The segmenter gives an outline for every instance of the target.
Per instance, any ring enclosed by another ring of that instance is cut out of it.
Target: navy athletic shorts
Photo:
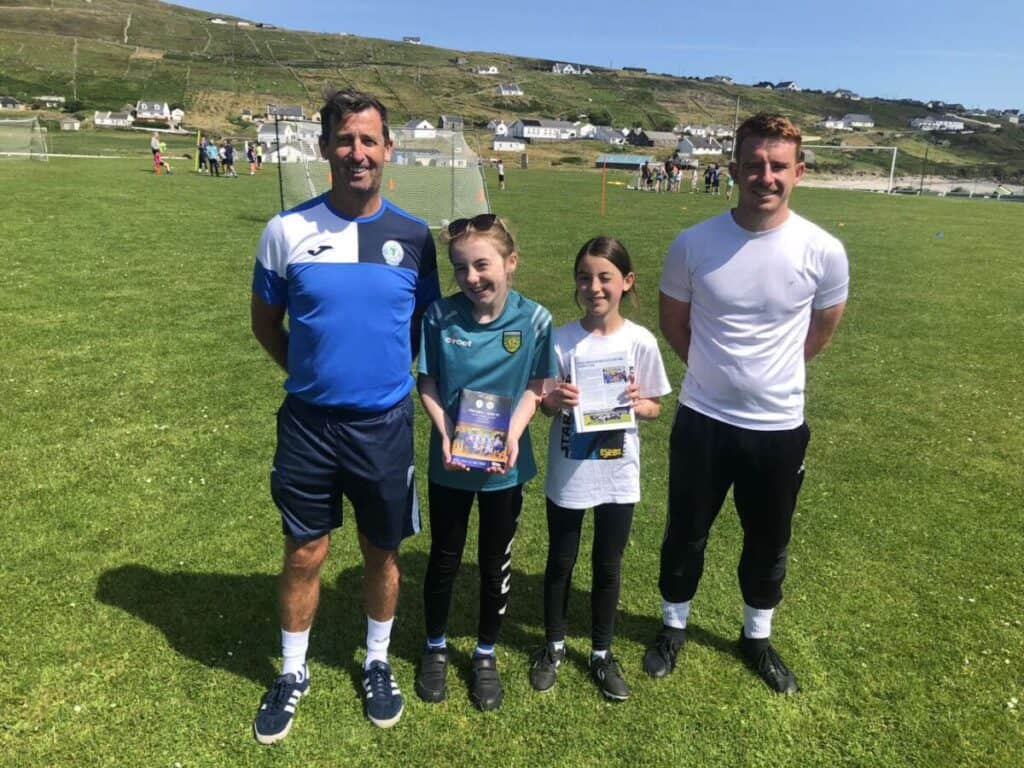
[[[420,530],[419,510],[414,477],[413,436],[414,409],[411,396],[385,412],[369,413],[311,405],[289,394],[277,414],[277,447],[270,479],[272,496],[281,513],[283,532],[300,543],[321,537],[342,524],[342,496],[347,497],[354,511],[358,530],[377,548],[396,551],[402,539]]]

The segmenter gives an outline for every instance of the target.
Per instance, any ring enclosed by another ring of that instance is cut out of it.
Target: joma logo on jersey
[[[508,353],[512,354],[518,351],[522,345],[522,332],[517,330],[512,331],[504,331],[502,337],[502,346]]]

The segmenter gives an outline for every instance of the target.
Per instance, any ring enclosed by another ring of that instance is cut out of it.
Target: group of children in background
[[[571,377],[573,356],[624,352],[632,372],[626,395],[638,421],[658,418],[660,398],[671,391],[654,334],[622,316],[622,301],[635,299],[636,278],[627,249],[613,237],[595,237],[583,245],[574,262],[575,298],[583,317],[553,330],[550,312],[510,287],[520,259],[512,236],[498,216],[486,214],[450,223],[446,235],[459,293],[437,300],[423,317],[418,390],[431,423],[428,488],[431,546],[424,586],[426,645],[415,687],[423,701],[440,702],[447,696],[447,621],[474,500],[479,508],[478,558],[480,578],[477,643],[471,660],[470,697],[480,710],[498,709],[504,696],[494,653],[510,592],[512,548],[522,506],[524,484],[537,475],[528,426],[538,409],[551,418],[546,484],[549,547],[544,578],[545,645],[534,653],[528,677],[534,690],[551,690],[564,659],[568,601],[585,512],[594,509],[592,616],[590,672],[601,693],[613,700],[627,699],[631,693],[611,649],[620,585],[621,563],[640,490],[639,438],[636,428],[583,434],[576,432],[571,409],[579,403],[580,389]],[[503,468],[469,471],[451,455],[460,393],[467,388],[509,398],[514,405],[508,428],[508,458]]]
[[[202,136],[197,147],[199,173],[208,173],[212,176],[238,177],[238,174],[234,166],[235,160],[235,148],[230,138],[223,139],[220,144]],[[262,145],[257,142],[244,141],[243,152],[249,167],[249,176],[253,175],[262,167],[263,153]]]

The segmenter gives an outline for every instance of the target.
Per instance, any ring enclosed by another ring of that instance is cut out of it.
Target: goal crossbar
[[[870,150],[884,150],[892,152],[892,157],[890,169],[887,193],[891,194],[894,186],[894,179],[898,147],[894,146],[870,145],[852,146],[854,145],[834,145],[802,144],[803,148],[823,150],[851,151]]]

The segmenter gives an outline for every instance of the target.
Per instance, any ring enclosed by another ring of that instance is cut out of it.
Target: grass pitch
[[[428,544],[426,532],[403,548],[404,590],[391,652],[408,707],[396,729],[380,732],[363,719],[358,683],[364,633],[354,532],[348,524],[335,537],[311,648],[312,695],[304,699],[289,739],[272,750],[255,744],[248,729],[279,652],[274,587],[280,556],[279,522],[266,487],[282,376],[248,333],[248,299],[254,247],[264,221],[276,211],[277,181],[270,171],[253,178],[154,177],[145,155],[134,161],[0,161],[4,206],[0,237],[7,270],[0,363],[1,430],[0,649],[0,763],[15,766],[499,765],[1014,766],[1024,763],[1024,640],[1021,566],[1024,434],[1021,330],[1024,319],[1021,209],[1011,204],[797,190],[793,207],[844,240],[851,259],[850,307],[833,345],[809,367],[808,416],[813,432],[775,640],[805,690],[791,699],[775,698],[740,662],[733,649],[742,611],[734,573],[741,533],[729,501],[713,533],[687,645],[671,678],[649,681],[639,668],[643,647],[658,628],[657,561],[663,520],[670,402],[659,422],[643,426],[644,492],[627,552],[616,646],[635,696],[621,706],[605,703],[587,678],[589,550],[584,546],[571,601],[569,659],[552,694],[536,695],[527,684],[528,653],[542,641],[542,574],[546,545],[541,482],[531,484],[515,549],[512,601],[499,650],[507,701],[499,713],[477,713],[465,693],[476,603],[475,544],[469,543],[449,628],[455,660],[448,702],[431,707],[416,700],[412,684],[422,639],[421,590]],[[559,323],[573,319],[571,263],[579,244],[600,231],[621,236],[637,261],[641,304],[632,318],[655,329],[659,264],[674,232],[724,208],[725,201],[702,195],[653,195],[610,185],[603,219],[598,174],[508,170],[509,191],[490,196],[521,243],[518,289],[548,306]],[[534,441],[543,454],[547,424],[538,416]],[[663,346],[674,387],[683,370]],[[418,416],[421,466],[428,420]],[[444,258],[441,283],[455,289]]]

